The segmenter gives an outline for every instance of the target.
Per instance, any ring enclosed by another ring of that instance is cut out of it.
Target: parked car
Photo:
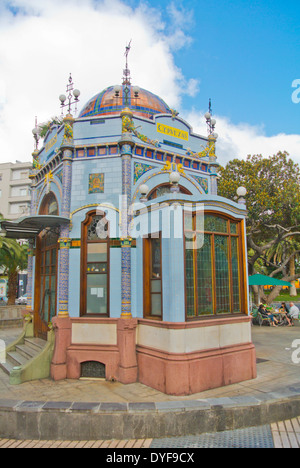
[[[27,303],[27,294],[26,294],[22,296],[17,299],[16,300],[16,304],[19,305],[26,305]]]

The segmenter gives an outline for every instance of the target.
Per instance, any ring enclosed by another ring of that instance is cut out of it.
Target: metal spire
[[[128,67],[128,57],[131,47],[131,39],[128,45],[127,45],[125,50],[126,64],[125,68],[123,71],[123,85],[129,84],[127,85],[130,85],[131,84],[130,71]]]

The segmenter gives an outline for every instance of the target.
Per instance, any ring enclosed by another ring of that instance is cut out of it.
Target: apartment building
[[[12,220],[17,219],[29,213],[31,196],[30,192],[31,184],[31,180],[29,177],[32,166],[32,162],[20,162],[16,161],[16,163],[0,163],[0,212],[5,219]]]

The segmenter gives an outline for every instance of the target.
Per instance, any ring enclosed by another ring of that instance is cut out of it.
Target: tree
[[[300,173],[299,166],[289,159],[287,152],[280,152],[268,158],[264,158],[260,155],[249,156],[244,160],[233,159],[225,167],[220,169],[219,194],[231,199],[236,200],[236,189],[240,186],[246,187],[247,191],[246,200],[248,212],[247,225],[248,263],[250,275],[259,272],[274,277],[278,276],[287,281],[292,281],[300,277],[300,269],[295,260],[300,252]],[[274,288],[268,298],[270,303],[278,293],[280,288]],[[261,296],[267,303],[267,297]]]
[[[22,245],[18,244],[19,243],[12,239],[5,239],[6,245],[10,248],[1,248],[0,253],[0,268],[3,269],[3,275],[8,277],[8,305],[13,305],[15,304],[18,281],[18,276],[19,272],[27,268],[28,251],[28,247],[26,244]]]
[[[27,261],[28,255],[27,251],[28,247],[27,244],[21,245],[15,240],[4,237],[0,237],[0,266],[3,275],[8,277],[8,305],[14,305],[15,303],[17,287],[18,273],[23,270],[27,268]],[[3,217],[0,213],[0,223],[2,219],[3,221]]]

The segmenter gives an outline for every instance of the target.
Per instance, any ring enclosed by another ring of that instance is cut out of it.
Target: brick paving
[[[0,449],[5,448],[96,448],[119,449],[131,449],[150,448],[154,439],[110,440],[70,441],[28,440],[4,439],[0,439]],[[271,424],[270,426],[273,439],[273,448],[277,449],[300,448],[300,417]],[[159,439],[156,439],[155,447],[159,448]],[[197,445],[193,442],[192,447],[197,448]],[[171,442],[177,439],[169,438],[170,442]],[[174,441],[170,446],[174,449]],[[163,448],[167,447],[164,443]],[[263,449],[263,444],[261,446]]]

